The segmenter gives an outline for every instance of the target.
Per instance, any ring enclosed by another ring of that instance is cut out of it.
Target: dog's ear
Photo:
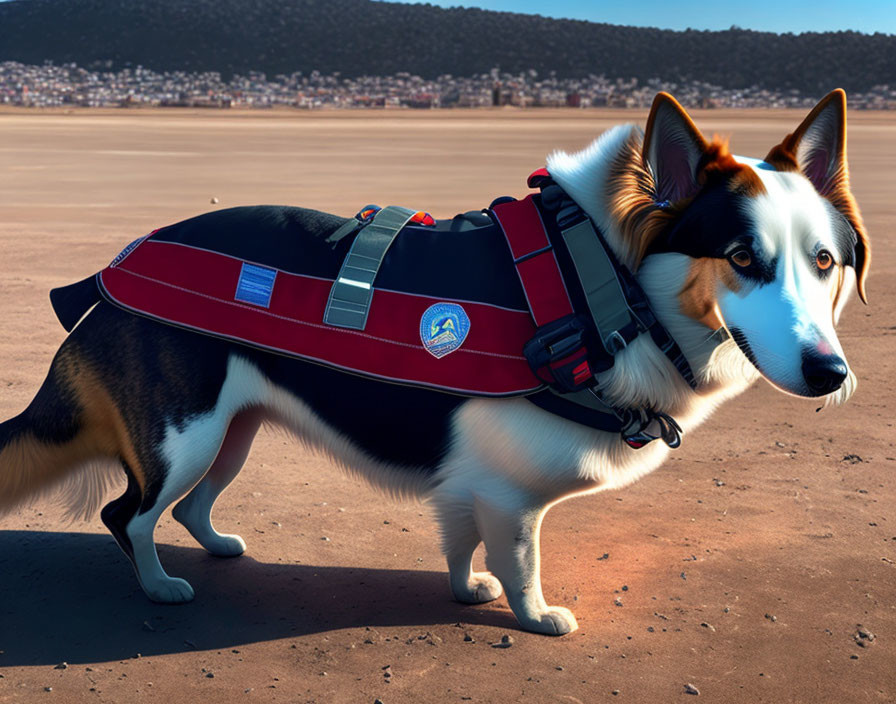
[[[846,93],[841,89],[836,89],[823,98],[813,109],[797,129],[769,152],[766,161],[782,171],[800,171],[813,185],[819,194],[829,200],[832,204],[851,224],[856,234],[854,265],[857,275],[857,289],[862,300],[867,303],[865,283],[870,262],[870,243],[856,203],[851,193],[846,150]]]
[[[657,201],[677,202],[695,195],[699,189],[698,174],[701,162],[708,148],[708,143],[680,104],[669,93],[659,92],[655,98],[647,121],[641,159],[653,175]]]

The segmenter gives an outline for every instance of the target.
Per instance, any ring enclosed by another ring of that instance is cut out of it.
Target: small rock
[[[698,688],[692,684],[686,683],[684,686],[684,690],[686,694],[695,695],[699,695],[700,693]]]
[[[564,670],[563,666],[556,666],[555,670],[556,669],[558,671],[562,671]]]
[[[841,461],[843,462],[847,462],[851,464],[855,464],[864,462],[863,458],[856,454],[851,453],[844,456]]]
[[[609,558],[609,553],[605,553],[600,557],[596,558],[598,561],[605,560]]]
[[[686,580],[687,579],[686,574],[685,572],[681,572],[680,575],[680,576],[682,580]]]
[[[384,704],[384,702],[380,699],[378,698],[374,700],[374,704]]]
[[[492,644],[492,647],[497,648],[509,648],[513,646],[514,640],[510,635],[505,634],[502,637],[500,642]]]
[[[616,597],[614,600],[614,605],[618,607],[622,607],[623,605],[623,603],[619,597]]]
[[[854,659],[855,660],[859,659],[859,656],[855,654],[851,654],[853,655],[850,655],[850,659]]]
[[[652,626],[648,626],[646,630],[651,633],[655,632],[655,628]]]
[[[629,587],[627,585],[623,585],[621,588],[623,592],[628,591]]]
[[[206,678],[214,678],[215,676],[213,672],[207,672],[205,675]]]
[[[474,638],[469,633],[465,633],[463,638],[464,642],[475,642]]]
[[[700,625],[705,628],[709,629],[711,632],[715,632],[716,630],[712,625],[706,622],[702,622]]]
[[[326,536],[322,536],[321,539],[323,541],[329,542],[330,540],[330,538]]]
[[[219,199],[217,197],[213,197],[210,199],[210,203],[213,204],[217,204],[219,203]]]
[[[765,618],[773,622],[776,622],[777,620],[776,616],[766,613]]]
[[[875,635],[860,625],[858,625],[856,634],[859,638],[864,639],[870,642],[875,640]]]
[[[155,629],[148,621],[144,621],[142,625],[142,630],[149,632],[153,632],[156,630]]]
[[[69,666],[68,663],[63,661],[64,662],[61,662],[55,666],[54,665],[54,669],[61,670],[68,669]]]
[[[52,692],[53,690],[54,689],[50,686],[48,686],[44,688],[45,693],[46,692]]]
[[[615,689],[611,691],[612,695],[617,696],[620,692],[620,690],[616,689]]]

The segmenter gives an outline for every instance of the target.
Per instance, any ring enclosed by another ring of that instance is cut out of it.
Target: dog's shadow
[[[108,535],[23,531],[0,531],[0,667],[107,661],[193,650],[232,648],[244,644],[347,628],[359,628],[358,641],[382,638],[376,630],[394,626],[420,626],[421,635],[429,626],[459,621],[510,628],[515,624],[509,611],[492,607],[466,607],[451,601],[445,572],[354,568],[259,562],[247,555],[236,559],[216,559],[199,549],[161,545],[158,552],[169,573],[187,578],[196,589],[197,599],[186,605],[166,606],[150,603],[140,590],[129,565]]]

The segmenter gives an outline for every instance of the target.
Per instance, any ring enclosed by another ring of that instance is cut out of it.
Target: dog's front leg
[[[551,635],[562,635],[578,629],[576,619],[570,610],[563,607],[547,606],[542,593],[540,575],[539,540],[541,522],[546,509],[542,506],[524,505],[517,511],[509,511],[507,507],[497,508],[477,499],[475,506],[476,522],[486,547],[486,563],[489,569],[502,583],[511,609],[522,627],[528,630]]]

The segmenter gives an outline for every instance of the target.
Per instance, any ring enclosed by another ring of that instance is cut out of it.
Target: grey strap
[[[344,238],[354,233],[358,228],[363,226],[362,222],[355,218],[350,218],[343,223],[339,228],[328,236],[324,241],[329,245],[334,246]]]
[[[416,212],[403,207],[389,206],[377,212],[372,221],[360,231],[343,263],[338,276],[331,289],[324,316],[324,323],[339,327],[363,330],[366,324],[373,293],[373,283],[388,249],[398,234]]]
[[[598,237],[589,218],[561,232],[569,251],[585,295],[590,313],[606,350],[613,355],[625,346],[625,341],[617,331],[627,325],[634,316],[629,307],[614,266]]]

